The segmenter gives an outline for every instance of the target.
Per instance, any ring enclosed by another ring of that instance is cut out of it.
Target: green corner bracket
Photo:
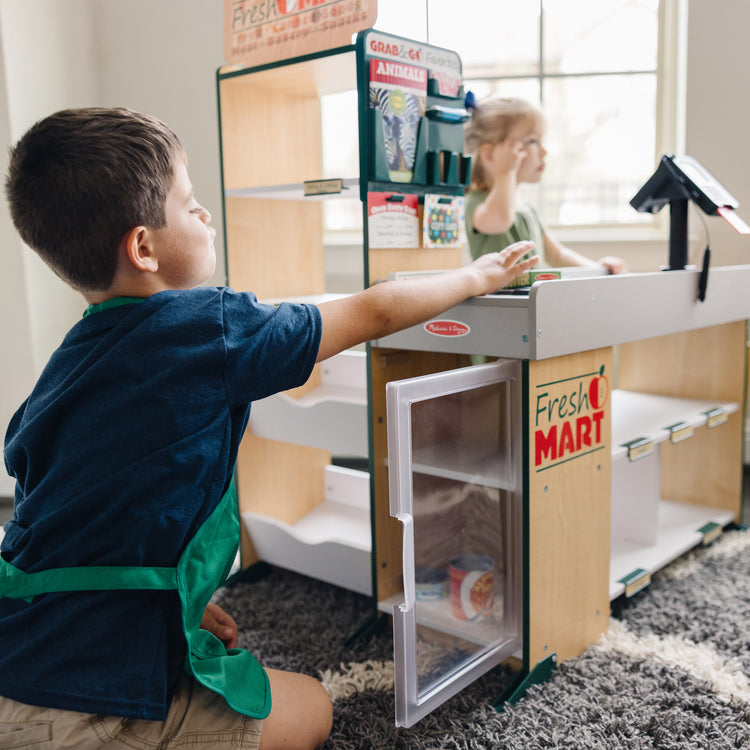
[[[266,577],[272,572],[273,568],[270,564],[264,561],[259,561],[243,569],[241,569],[226,579],[221,587],[229,587],[237,583],[254,583]]]
[[[360,642],[368,639],[373,636],[381,633],[385,628],[387,618],[385,615],[376,613],[368,616],[364,622],[352,633],[344,639],[344,643],[345,647],[350,648]]]
[[[557,658],[554,653],[540,661],[528,673],[520,672],[492,705],[498,713],[507,706],[516,703],[527,691],[532,686],[546,682],[557,667]]]
[[[697,530],[702,536],[702,546],[708,546],[721,537],[723,533],[723,527],[718,523],[714,522],[709,522]]]

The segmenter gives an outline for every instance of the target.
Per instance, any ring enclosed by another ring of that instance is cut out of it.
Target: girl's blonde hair
[[[519,123],[527,124],[530,130],[542,131],[544,119],[540,109],[526,100],[515,98],[496,98],[479,103],[473,108],[471,117],[466,123],[464,132],[465,140],[465,152],[472,155],[471,190],[490,191],[493,181],[479,158],[479,147],[484,144],[495,145],[505,140],[513,128]]]

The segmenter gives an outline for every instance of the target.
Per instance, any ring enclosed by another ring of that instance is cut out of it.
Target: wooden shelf
[[[455,443],[438,444],[417,450],[413,455],[412,466],[413,472],[510,491],[513,487],[513,478],[509,476],[509,469],[503,456],[496,453],[489,453],[487,443],[478,441],[473,444],[464,442],[458,450]]]
[[[329,55],[325,54],[289,65],[285,61],[252,71],[252,75],[246,75],[247,68],[225,67],[219,72],[224,81],[231,81],[233,85],[242,87],[249,92],[253,90],[267,91],[280,96],[314,98],[356,89],[356,63],[354,47],[348,52],[339,50]]]
[[[348,199],[359,200],[359,178],[347,178],[342,180],[342,191],[337,193],[328,193],[320,195],[304,195],[304,183],[296,183],[250,187],[231,188],[225,191],[225,197],[232,198],[265,199],[286,200],[315,201],[335,199]]]
[[[438,630],[449,635],[484,646],[489,646],[505,639],[515,638],[505,630],[503,622],[504,608],[503,596],[495,592],[492,615],[471,621],[464,621],[453,616],[449,597],[436,601],[415,601],[415,607],[417,624]],[[404,604],[404,596],[402,592],[378,602],[378,610],[393,615],[393,608]]]

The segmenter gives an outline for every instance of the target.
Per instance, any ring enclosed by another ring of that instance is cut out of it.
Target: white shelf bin
[[[660,445],[670,440],[672,425],[684,426],[689,439],[690,429],[705,428],[708,423],[707,413],[718,409],[728,415],[738,410],[737,403],[677,398],[615,389],[612,396],[612,458],[610,600],[625,592],[625,585],[620,581],[639,569],[650,575],[703,541],[702,527],[712,522],[723,526],[734,520],[733,513],[724,510],[665,500],[660,497]],[[634,460],[628,460],[628,450],[624,444],[643,437],[653,443],[653,450]]]
[[[623,447],[626,442],[646,437],[656,443],[664,442],[670,438],[669,426],[684,423],[694,428],[707,425],[706,412],[715,409],[723,409],[728,415],[740,409],[738,403],[678,398],[615,389],[612,394],[612,460],[627,457],[627,448]]]
[[[259,437],[329,450],[333,455],[368,457],[367,397],[366,378],[366,353],[358,351],[346,351],[321,363],[321,385],[299,399],[280,393],[253,403],[250,415],[249,426],[252,433]]]
[[[657,540],[660,492],[659,452],[658,446],[654,453],[643,457],[633,462],[622,460],[613,461],[611,471],[611,535],[643,545],[655,544]]]
[[[658,522],[657,541],[653,544],[643,544],[623,539],[614,534],[611,542],[610,575],[609,593],[611,601],[625,592],[625,585],[619,581],[639,568],[651,574],[662,568],[703,541],[703,533],[699,530],[708,523],[715,523],[723,527],[734,520],[733,514],[728,511],[665,500],[661,500],[658,505]]]
[[[325,478],[326,487],[325,501],[292,526],[270,517],[247,511],[242,513],[242,519],[259,557],[269,563],[370,596],[372,595],[371,567],[371,539],[369,485],[369,473],[332,466],[326,469]]]

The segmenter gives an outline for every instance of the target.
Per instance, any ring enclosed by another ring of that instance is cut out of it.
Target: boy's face
[[[173,289],[187,289],[195,287],[210,278],[215,270],[216,258],[214,245],[215,231],[210,225],[211,214],[196,201],[186,166],[181,159],[176,159],[174,180],[165,205],[167,223],[163,228],[150,230],[159,264],[160,277]]]

